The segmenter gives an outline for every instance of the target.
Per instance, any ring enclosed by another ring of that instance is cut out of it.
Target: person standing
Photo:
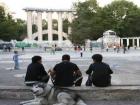
[[[22,52],[23,52],[25,48],[23,46],[22,48]]]
[[[123,47],[123,52],[125,55],[126,49],[125,44]]]
[[[66,54],[62,56],[62,62],[55,65],[56,66],[52,69],[54,70],[49,70],[48,74],[49,72],[52,78],[53,78],[54,82],[53,82],[55,86],[60,86],[60,87],[62,86],[67,87],[75,85],[76,86],[80,86],[82,82],[82,74],[77,65],[71,62],[70,61],[70,56]]]
[[[19,56],[18,51],[14,51],[14,54],[13,59],[15,66],[14,64],[14,69],[17,70],[19,70]]]
[[[92,81],[93,85],[97,86],[98,87],[104,87],[112,85],[111,84],[111,74],[114,72],[109,68],[111,67],[107,64],[103,62],[102,61],[103,58],[101,54],[96,54],[92,56],[93,62],[89,67],[87,71],[86,70],[86,74],[91,75],[92,75]]]
[[[32,57],[32,63],[28,65],[26,74],[25,78],[25,82],[27,86],[31,84],[27,84],[33,81],[43,82],[47,83],[49,79],[49,75],[48,74],[45,70],[44,66],[42,64],[42,58],[39,56],[36,56]]]
[[[116,51],[116,45],[113,46],[114,52]]]
[[[80,56],[82,59],[83,55],[83,49],[81,47],[80,52]]]
[[[106,52],[108,52],[109,48],[107,44],[106,48]]]

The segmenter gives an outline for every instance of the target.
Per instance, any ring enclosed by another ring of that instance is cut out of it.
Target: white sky
[[[41,8],[56,9],[70,9],[72,5],[72,3],[78,1],[79,0],[75,0],[0,0],[1,1],[3,2],[9,7],[10,11],[17,13],[13,15],[15,15],[15,17],[26,19],[26,14],[22,9],[26,7],[32,7]],[[114,0],[97,0],[100,6],[103,6],[113,1]],[[139,6],[140,6],[140,0],[129,0],[127,1],[132,1]],[[85,0],[80,0],[79,1],[83,1]]]

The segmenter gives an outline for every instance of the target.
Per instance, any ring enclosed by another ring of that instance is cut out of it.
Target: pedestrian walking
[[[113,46],[114,52],[116,51],[116,45]]]
[[[107,53],[109,49],[109,48],[107,45],[106,50]]]
[[[82,59],[83,55],[83,49],[81,47],[80,52],[80,56]]]
[[[129,45],[128,45],[128,49],[129,51],[131,46]]]
[[[22,53],[24,51],[24,47],[22,47]]]
[[[14,54],[13,59],[15,66],[14,64],[14,69],[17,70],[19,70],[19,56],[18,51],[14,51]]]
[[[123,46],[123,51],[124,55],[126,51],[126,47],[124,46]]]
[[[52,45],[51,50],[51,54],[53,54],[54,56],[55,52],[55,47],[56,46]]]
[[[119,45],[118,47],[117,45],[117,53],[119,53],[120,49]]]

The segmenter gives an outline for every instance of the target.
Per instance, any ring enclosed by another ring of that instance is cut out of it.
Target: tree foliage
[[[26,37],[27,29],[26,30],[26,25],[25,21],[21,20],[22,19],[18,19],[16,20],[12,19],[12,16],[8,14],[6,14],[4,9],[1,5],[0,8],[0,39],[7,41],[10,41],[12,39],[20,40],[24,37],[22,36]]]
[[[140,36],[140,27],[139,29],[140,21],[140,9],[135,5],[131,2],[123,0],[116,0],[109,4],[104,7],[99,7],[96,0],[87,0],[84,2],[79,2],[74,4],[74,9],[76,10],[76,14],[74,14],[75,18],[72,24],[71,23],[72,29],[72,33],[70,37],[73,42],[76,43],[83,43],[85,39],[88,39],[95,40],[100,37],[101,37],[104,31],[109,30],[113,30],[117,32],[117,33],[120,37],[135,36]]]

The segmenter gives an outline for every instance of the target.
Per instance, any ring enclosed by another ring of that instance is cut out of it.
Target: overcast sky
[[[22,18],[26,19],[26,15],[24,11],[22,9],[26,7],[32,7],[41,8],[56,9],[70,9],[72,5],[72,3],[78,1],[79,0],[74,0],[0,0],[1,1],[3,2],[9,7],[10,11],[17,13],[15,15],[15,17]],[[114,0],[97,0],[100,6],[103,6],[113,1]],[[140,6],[140,0],[130,0],[128,1],[132,1],[139,6]],[[83,1],[85,0],[80,0],[79,1]]]

